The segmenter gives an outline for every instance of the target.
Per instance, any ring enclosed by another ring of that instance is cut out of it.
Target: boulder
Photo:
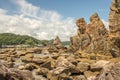
[[[100,73],[98,72],[86,71],[85,70],[84,75],[87,79],[88,80],[95,80],[96,76]]]
[[[50,70],[52,70],[55,66],[55,60],[51,58],[47,58],[49,59],[46,59],[44,63],[40,65],[41,67],[46,68]]]
[[[96,71],[100,71],[104,68],[105,64],[106,66],[109,62],[110,61],[101,60],[97,61],[97,62],[90,65],[90,70],[95,72]]]
[[[90,66],[90,64],[88,63],[83,62],[79,62],[77,66],[77,67],[80,71],[81,73],[86,71],[89,70]]]
[[[39,65],[39,64],[43,64],[45,61],[42,59],[38,57],[34,57],[32,60],[32,62]]]
[[[59,56],[56,62],[56,67],[64,67],[73,66],[75,66],[66,59],[65,58],[64,56],[60,56],[60,58]]]
[[[10,73],[12,77],[12,79],[10,80],[35,80],[31,72],[27,70],[20,70],[14,69],[10,69],[11,73]],[[8,78],[8,80],[9,80],[9,79]]]
[[[39,66],[33,63],[29,63],[25,65],[25,69],[28,70],[32,71],[32,70],[40,68],[39,67]]]
[[[41,75],[45,77],[47,77],[47,75],[49,71],[47,68],[39,68],[35,71],[36,75]]]
[[[44,54],[49,54],[48,47],[44,47],[43,49],[42,47],[41,53]]]
[[[104,66],[104,68],[100,73],[95,80],[119,80],[120,78],[119,74],[120,76],[120,62],[114,64],[112,63],[110,63]]]
[[[0,62],[0,80],[34,80],[34,78],[31,72],[26,70],[21,70],[10,68],[12,69],[7,68],[7,66],[3,63]]]
[[[68,75],[68,73],[72,74],[76,73],[80,73],[79,69],[75,67],[77,66],[74,65],[62,56],[61,56],[59,57],[58,58],[56,62],[56,68],[51,71],[53,74],[67,73]]]

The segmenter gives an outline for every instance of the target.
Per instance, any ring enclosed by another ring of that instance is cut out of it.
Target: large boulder
[[[120,62],[117,63],[113,64],[115,63],[110,63],[104,66],[103,70],[102,70],[95,80],[120,80]]]
[[[31,72],[26,70],[25,70],[11,69],[7,68],[6,64],[5,64],[1,62],[0,63],[0,80],[34,80],[34,77],[33,77]]]

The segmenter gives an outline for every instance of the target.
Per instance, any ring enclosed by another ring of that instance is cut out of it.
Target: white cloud
[[[109,30],[109,22],[108,22],[103,19],[102,20],[102,21],[104,24],[107,30]]]
[[[0,14],[6,14],[8,12],[6,10],[2,9],[0,9]]]
[[[14,3],[18,5],[21,9],[22,10],[20,10],[22,14],[26,15],[33,16],[37,15],[37,11],[38,12],[40,8],[32,5],[33,4],[29,3],[25,0],[13,0]]]
[[[75,35],[76,29],[75,24],[73,18],[69,18],[63,19],[63,16],[58,13],[59,12],[54,11],[50,11],[42,9],[39,7],[35,6],[30,3],[29,3],[25,0],[13,0],[14,3],[18,5],[19,6],[15,6],[19,8],[19,12],[17,12],[21,14],[17,14],[9,15],[7,14],[7,10],[1,9],[0,10],[0,31],[1,33],[10,32],[19,34],[24,35],[30,35],[39,39],[51,39],[55,38],[56,35],[60,36],[61,40],[69,40],[69,37],[73,35],[74,33]]]

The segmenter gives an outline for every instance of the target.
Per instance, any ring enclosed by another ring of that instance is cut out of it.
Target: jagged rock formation
[[[100,19],[97,13],[93,14],[90,18],[90,23],[87,25],[86,32],[87,33],[89,34],[91,38],[91,42],[90,47],[91,45],[90,50],[91,50],[96,53],[96,52],[100,51],[105,52],[103,51],[107,51],[107,43],[108,39],[107,41],[108,33],[108,32],[103,23]]]
[[[110,44],[112,52],[112,53],[115,52],[113,53],[117,55],[115,56],[120,56],[120,0],[113,0],[113,1],[110,8],[109,21],[110,34],[109,35],[110,40]]]
[[[85,21],[83,17],[77,20],[76,24],[78,28],[77,33],[78,34],[72,37],[71,38],[71,43],[70,50],[74,52],[68,53],[65,48],[62,44],[58,36],[56,38],[53,42],[52,44],[45,46],[33,48],[19,49],[13,48],[9,49],[5,48],[0,49],[0,80],[34,80],[35,77],[35,80],[120,80],[120,57],[119,51],[120,45],[120,33],[119,28],[120,30],[119,22],[117,22],[120,16],[119,9],[120,0],[114,0],[111,7],[110,20],[109,18],[110,26],[110,35],[108,32],[103,23],[100,19],[97,13],[93,14],[90,18],[90,22],[88,25]],[[111,51],[112,56],[110,55],[106,55],[100,53],[104,53],[106,54],[110,49]],[[114,5],[118,5],[117,7]],[[113,25],[116,24],[118,25]]]
[[[85,18],[81,18],[77,20],[76,25],[78,26],[77,35],[74,36],[70,38],[71,42],[71,47],[69,48],[73,51],[80,50],[84,50],[86,47],[87,46],[90,44],[90,37],[86,32],[86,25],[87,25],[84,19]]]
[[[47,48],[50,53],[54,53],[54,52],[58,53],[62,53],[66,51],[67,50],[63,45],[59,37],[57,35],[56,37],[53,42],[53,43],[47,46]]]
[[[57,47],[55,48],[59,48],[58,49],[63,47],[63,46],[59,37],[57,35],[53,42],[53,46],[54,45]]]
[[[108,43],[107,45],[108,37],[108,32],[103,23],[100,19],[97,13],[93,14],[90,18],[90,22],[88,25],[85,21],[84,18],[81,18],[77,20],[76,25],[78,26],[77,35],[76,35],[72,37],[71,37],[70,41],[71,39],[71,47],[70,45],[71,50],[76,51],[78,50],[83,51],[90,52],[88,53],[101,51],[103,52],[107,51]]]

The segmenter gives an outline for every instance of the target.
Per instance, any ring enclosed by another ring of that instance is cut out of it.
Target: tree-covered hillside
[[[42,44],[46,44],[50,41],[44,40],[39,40],[27,35],[18,35],[11,33],[1,33],[0,36],[0,44],[3,45],[21,45],[19,44],[32,45]]]
[[[27,45],[42,45],[40,44],[44,45],[51,44],[52,43],[54,39],[48,40],[39,40],[33,37],[26,35],[18,35],[11,33],[1,33],[0,36],[0,46],[3,45],[22,45],[20,44]],[[71,43],[68,41],[63,41],[62,44],[64,45],[68,45]]]

